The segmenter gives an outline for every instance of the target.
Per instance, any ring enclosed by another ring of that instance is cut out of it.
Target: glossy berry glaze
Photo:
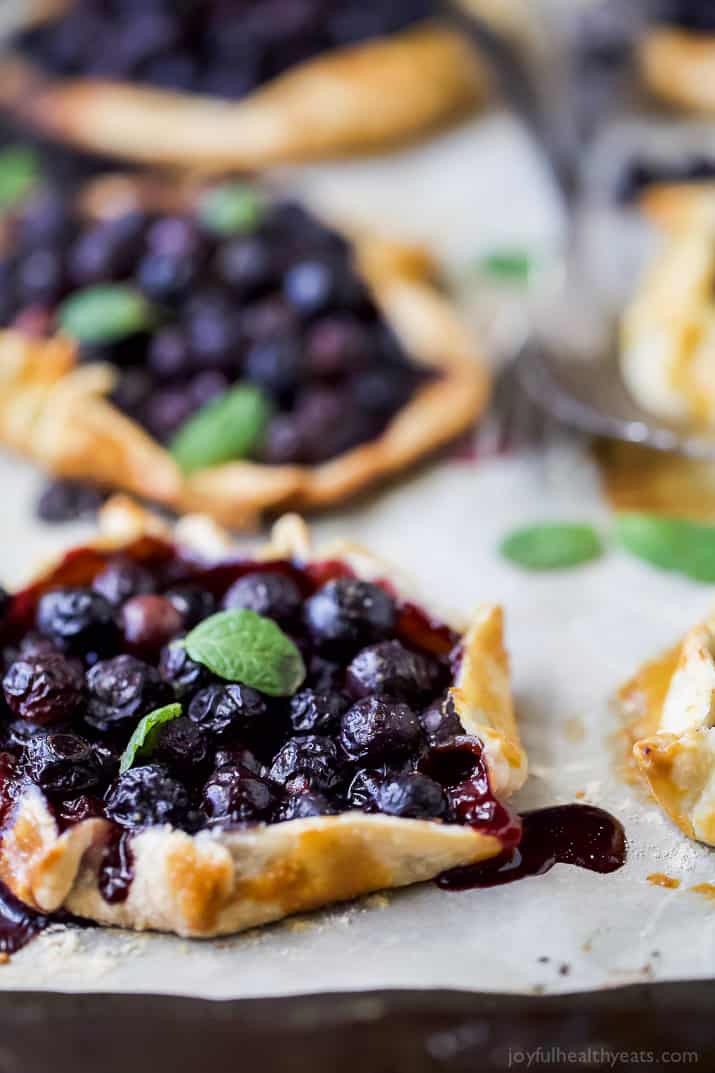
[[[268,463],[320,463],[379,435],[431,374],[411,360],[379,312],[354,265],[352,247],[293,202],[266,202],[258,192],[245,189],[246,218],[240,221],[240,233],[220,231],[205,217],[206,193],[188,211],[174,215],[140,210],[97,223],[79,214],[72,199],[48,189],[38,191],[11,219],[9,240],[0,254],[0,323],[43,338],[57,330],[64,302],[98,286],[128,288],[152,309],[146,323],[104,342],[80,342],[79,361],[108,361],[120,374],[111,400],[162,444],[168,444],[189,418],[240,383],[260,390],[272,417],[242,456]]]
[[[47,72],[58,77],[84,77],[130,81],[160,88],[238,99],[287,70],[321,53],[398,32],[431,15],[437,6],[430,0],[257,0],[76,0],[67,14],[19,36],[16,46]]]
[[[655,6],[656,18],[666,24],[697,33],[715,33],[715,9],[709,0],[660,0]]]
[[[2,683],[0,797],[3,823],[11,822],[16,799],[32,783],[42,791],[61,831],[86,818],[103,817],[112,822],[98,882],[107,902],[125,899],[132,881],[131,834],[150,825],[168,823],[185,831],[278,822],[357,809],[400,817],[469,824],[514,846],[520,837],[521,821],[492,795],[480,741],[467,735],[447,696],[461,657],[460,636],[413,604],[399,600],[387,582],[368,583],[355,578],[347,565],[336,560],[316,563],[232,561],[207,566],[158,541],[145,539],[121,555],[82,549],[70,553],[48,581],[2,601]],[[216,677],[171,642],[221,608],[247,608],[276,621],[300,648],[307,671],[305,680],[292,697],[273,697]],[[162,728],[151,753],[119,776],[119,758],[142,715],[177,700],[184,713]],[[12,931],[13,912],[25,922],[14,931],[17,942],[45,923],[10,903],[6,928]],[[0,948],[13,944],[0,934]]]
[[[625,168],[617,183],[616,196],[621,203],[628,203],[638,198],[641,193],[656,184],[673,184],[715,182],[715,157],[703,155],[686,155],[683,159],[663,160],[659,161],[655,160],[636,159]]]

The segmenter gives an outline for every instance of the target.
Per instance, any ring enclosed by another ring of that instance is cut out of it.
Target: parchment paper
[[[137,935],[108,930],[53,928],[0,968],[0,988],[168,992],[222,998],[379,987],[449,987],[501,991],[561,991],[612,986],[635,980],[709,976],[713,968],[713,906],[687,888],[715,877],[715,855],[686,841],[655,809],[615,776],[610,738],[615,726],[608,698],[641,660],[671,642],[710,607],[709,589],[654,571],[613,551],[602,561],[572,572],[527,577],[498,559],[498,539],[514,525],[539,518],[607,518],[595,472],[582,445],[555,438],[544,454],[465,462],[464,447],[377,496],[314,524],[320,539],[346,532],[415,573],[427,595],[463,611],[481,600],[504,602],[521,726],[531,762],[531,778],[516,804],[523,808],[573,800],[577,792],[618,815],[626,826],[630,849],[627,867],[608,877],[559,865],[546,876],[484,891],[445,893],[430,884],[365,899],[223,941],[191,942],[154,934]],[[449,265],[458,273],[488,239],[524,237],[516,221],[541,242],[558,244],[561,222],[556,196],[546,186],[544,168],[514,121],[497,113],[471,132],[484,153],[469,156],[470,166],[457,187],[450,173],[465,157],[464,130],[447,135],[439,148],[459,151],[436,158],[425,148],[420,169],[404,171],[380,164],[372,179],[362,165],[345,171],[373,220],[396,223],[400,188],[408,204],[400,227],[422,232],[429,225]],[[40,555],[91,532],[87,525],[52,531],[31,521],[31,503],[40,479],[27,465],[0,455],[0,486],[3,496],[0,577],[16,585]],[[653,887],[645,876],[660,871],[683,879],[678,892]],[[325,188],[336,181],[330,168],[312,180]],[[386,193],[381,202],[374,179]]]

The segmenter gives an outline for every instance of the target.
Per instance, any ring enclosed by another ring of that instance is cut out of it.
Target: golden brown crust
[[[700,34],[666,26],[651,29],[643,37],[638,50],[638,63],[642,78],[651,92],[666,103],[690,110],[708,113],[715,112],[715,34]]]
[[[656,183],[644,190],[638,199],[639,208],[648,218],[664,230],[674,232],[697,226],[715,224],[715,179],[698,182]]]
[[[183,511],[201,511],[232,527],[253,527],[264,511],[322,508],[342,500],[409,465],[457,436],[474,421],[487,403],[489,376],[469,333],[444,298],[423,277],[428,264],[422,252],[362,236],[355,243],[359,265],[380,308],[413,359],[440,372],[401,409],[379,437],[318,466],[268,465],[240,461],[200,470],[185,478],[169,454],[134,422],[120,413],[106,398],[114,382],[111,369],[102,365],[75,366],[73,349],[65,340],[33,341],[16,332],[0,331],[0,440],[35,459],[51,471],[64,476],[96,480]],[[190,194],[115,176],[92,185],[83,192],[84,203],[96,214],[111,214],[138,200],[187,198]]]
[[[258,170],[277,164],[372,150],[415,137],[468,111],[485,96],[488,80],[483,60],[462,34],[436,22],[426,22],[392,36],[323,54],[288,71],[237,103],[132,84],[88,79],[49,81],[20,57],[9,57],[0,67],[0,103],[41,132],[90,151],[153,165],[177,166],[197,171]]]
[[[109,905],[99,893],[98,875],[110,828],[105,820],[82,821],[61,835],[41,793],[33,788],[20,797],[0,847],[0,877],[24,902],[47,912],[62,908],[101,923],[204,937],[226,934],[383,888],[400,886],[427,879],[450,867],[487,859],[501,852],[499,839],[462,826],[353,812],[237,831],[204,831],[193,837],[167,827],[151,828],[130,838],[135,874],[126,902]],[[484,607],[465,637],[465,658],[452,695],[466,730],[483,738],[493,792],[504,796],[521,786],[526,777],[526,758],[520,745],[508,683],[508,661],[503,647],[501,610]],[[120,496],[104,508],[99,550],[123,548],[133,554],[144,542],[175,537],[202,551],[224,545],[227,537],[202,518],[186,518],[175,532]],[[297,517],[286,517],[276,524],[270,544],[259,553],[267,558],[291,555],[321,559],[342,555],[362,577],[385,577],[386,566],[358,547],[346,543],[309,553],[307,528]],[[49,584],[58,577],[56,563],[37,580]]]

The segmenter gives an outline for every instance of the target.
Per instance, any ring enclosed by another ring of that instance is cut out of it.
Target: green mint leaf
[[[478,262],[478,266],[482,272],[498,279],[514,282],[526,282],[533,271],[534,265],[533,259],[524,251],[503,249],[505,250],[496,250],[484,255]]]
[[[271,413],[270,403],[262,391],[251,384],[239,384],[225,394],[207,404],[181,426],[171,442],[169,449],[181,469],[186,473],[233,460],[247,457],[261,440]]]
[[[576,566],[600,557],[603,550],[599,536],[589,524],[547,523],[534,525],[516,530],[507,536],[500,545],[501,554],[515,564],[527,570],[552,570]]]
[[[137,759],[147,759],[154,750],[161,726],[177,718],[182,715],[182,706],[178,703],[172,703],[152,711],[142,718],[135,729],[120,759],[120,774],[123,774],[132,767]]]
[[[715,527],[704,523],[641,513],[623,513],[618,516],[616,522],[616,533],[623,547],[633,555],[659,568],[684,574],[698,581],[715,582]]]
[[[126,284],[102,284],[77,291],[62,303],[58,311],[58,322],[63,332],[80,342],[93,343],[112,343],[150,327],[155,319],[153,307],[139,291]]]
[[[38,159],[32,150],[18,146],[8,148],[0,153],[0,212],[7,211],[17,206],[33,189],[37,184],[40,178],[40,172]]]
[[[206,619],[188,633],[183,642],[191,659],[209,668],[212,672],[229,681],[242,683],[271,696],[289,696],[295,693],[305,679],[306,669],[300,652],[294,643],[272,620],[247,609],[221,611]]]
[[[265,210],[265,201],[256,189],[246,183],[234,182],[214,187],[204,192],[200,200],[198,214],[205,227],[216,234],[224,236],[254,232],[262,221]]]

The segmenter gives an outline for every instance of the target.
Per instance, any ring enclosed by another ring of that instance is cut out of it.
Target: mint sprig
[[[41,176],[39,162],[36,155],[31,149],[20,146],[11,146],[0,153],[0,213],[13,209],[21,203],[32,191],[39,181]]]
[[[140,720],[120,758],[119,773],[123,774],[131,768],[137,759],[148,759],[155,748],[160,730],[163,725],[181,716],[183,707],[178,703],[172,703],[150,712]]]
[[[244,684],[271,696],[289,696],[294,694],[305,679],[306,669],[302,656],[296,645],[272,620],[247,609],[237,609],[219,612],[206,619],[188,633],[182,642],[192,660],[209,668],[213,673],[226,680]]]
[[[150,327],[155,322],[155,312],[150,302],[137,290],[129,285],[116,283],[96,285],[75,292],[60,305],[58,312],[58,322],[62,331],[72,338],[85,343],[111,343],[127,337]]]
[[[225,236],[251,233],[256,230],[262,221],[265,210],[265,201],[261,194],[252,186],[244,182],[232,182],[213,187],[205,191],[200,198],[198,209],[198,216],[206,229],[218,235]]]
[[[623,547],[633,555],[662,569],[681,573],[695,580],[711,583],[715,581],[715,527],[705,523],[634,512],[620,514],[616,521],[616,534]]]
[[[249,384],[239,384],[225,394],[207,404],[181,426],[170,444],[170,451],[182,470],[186,473],[248,456],[261,440],[271,413],[271,406],[265,394],[258,388]]]
[[[591,561],[601,556],[603,548],[600,538],[592,526],[585,524],[563,523],[544,523],[517,529],[505,537],[500,545],[501,555],[526,570],[541,571],[569,568]]]

